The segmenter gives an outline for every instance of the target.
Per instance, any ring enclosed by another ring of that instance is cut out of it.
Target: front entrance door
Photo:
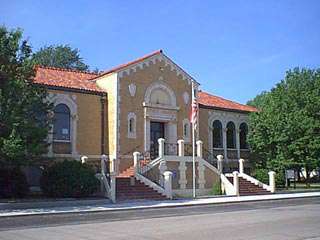
[[[160,122],[151,122],[150,125],[150,156],[152,160],[158,156],[158,139],[160,138],[164,138],[164,123]]]

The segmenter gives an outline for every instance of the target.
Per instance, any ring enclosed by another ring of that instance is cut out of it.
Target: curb
[[[246,202],[271,201],[305,198],[315,198],[320,197],[320,192],[312,192],[314,193],[292,194],[282,194],[268,195],[233,197],[228,197],[227,199],[217,198],[210,198],[193,200],[190,202],[187,200],[183,202],[176,202],[182,200],[172,200],[169,202],[147,202],[151,205],[142,205],[143,203],[139,205],[135,202],[136,205],[126,206],[124,203],[123,206],[116,207],[117,204],[113,205],[115,207],[101,206],[95,206],[90,209],[71,209],[67,210],[51,209],[44,210],[38,209],[33,209],[34,210],[41,210],[36,212],[26,212],[28,210],[32,211],[32,209],[26,209],[24,212],[20,212],[12,213],[11,211],[0,213],[0,218],[16,217],[25,216],[43,215],[64,214],[76,214],[74,213],[82,214],[91,213],[108,212],[125,211],[140,210],[149,209],[172,208],[185,207],[200,206],[211,205],[230,204]],[[71,208],[80,207],[78,206],[74,207]]]

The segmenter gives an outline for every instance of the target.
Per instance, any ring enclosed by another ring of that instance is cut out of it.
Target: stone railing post
[[[234,171],[233,174],[233,182],[235,193],[235,195],[239,196],[239,178],[238,174],[240,174],[236,171]]]
[[[197,146],[197,157],[198,157],[202,158],[203,154],[201,153],[203,153],[202,149],[203,143],[201,140],[199,140],[196,142]]]
[[[104,155],[101,155],[101,173],[104,174],[105,174],[106,170],[107,163],[108,159],[106,155],[102,154]],[[110,173],[112,170],[113,169],[110,169]]]
[[[116,160],[114,157],[111,161],[110,172],[110,198],[113,203],[117,202],[116,201],[116,179],[117,173],[116,164]],[[101,159],[105,157],[104,162],[108,161],[107,160],[107,156],[106,155],[102,155]]]
[[[244,159],[239,159],[239,173],[242,174],[244,173]]]
[[[160,186],[164,186],[164,173],[167,169],[166,163],[165,161],[161,161],[159,164],[159,171],[160,175],[159,176],[159,180]]]
[[[139,171],[139,164],[140,152],[135,152],[133,153],[134,165],[134,175],[136,175]]]
[[[184,141],[185,140],[181,139],[177,141],[178,143],[178,156],[184,156]]]
[[[275,191],[276,184],[275,183],[275,172],[273,171],[271,171],[267,174],[269,174],[269,185],[271,189],[270,190],[273,194]]]
[[[219,172],[222,173],[223,171],[223,155],[217,155],[217,167]]]
[[[170,199],[172,199],[172,172],[168,171],[165,171],[164,174],[164,185],[165,195]]]
[[[186,189],[187,180],[186,175],[187,166],[186,168],[186,163],[184,160],[179,162],[179,167],[178,167],[180,175],[179,173],[179,178],[178,182],[180,186],[180,189]]]
[[[86,156],[82,156],[81,159],[81,163],[84,164],[88,161],[88,157]]]
[[[164,157],[164,147],[165,139],[161,138],[158,139],[159,148],[158,149],[159,153],[159,157],[162,158]]]

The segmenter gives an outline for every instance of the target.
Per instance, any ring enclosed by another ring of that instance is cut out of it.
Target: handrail
[[[220,176],[221,182],[224,188],[226,195],[236,195],[235,192],[235,188],[234,186],[228,179],[224,174],[220,174]]]
[[[109,184],[108,180],[105,174],[103,173],[97,173],[95,176],[101,181],[105,189],[107,197],[110,199],[111,199],[111,188]]]
[[[165,192],[164,188],[155,183],[146,177],[139,173],[136,173],[135,176],[135,178],[139,180],[155,190],[160,193],[164,194]]]

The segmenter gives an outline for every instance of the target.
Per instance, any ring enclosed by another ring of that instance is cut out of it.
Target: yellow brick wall
[[[136,72],[131,71],[129,75],[125,73],[119,81],[120,88],[119,89],[119,93],[121,97],[120,108],[120,155],[132,154],[133,150],[138,147],[137,151],[144,152],[144,110],[143,105],[146,89],[154,82],[158,81],[160,75],[163,79],[163,82],[172,89],[175,94],[178,108],[179,106],[180,108],[177,112],[177,139],[183,139],[183,129],[182,122],[184,118],[189,118],[189,113],[191,106],[191,93],[192,85],[188,84],[187,80],[183,80],[181,74],[178,77],[175,70],[171,70],[169,65],[165,66],[164,62],[156,60],[156,64],[152,63],[148,66],[146,66],[142,69],[138,68]],[[127,137],[127,117],[129,112],[134,112],[136,115],[136,139],[131,139]],[[128,87],[132,82],[136,85],[136,92],[134,97],[131,97]],[[183,94],[186,90],[190,96],[188,105],[186,105],[183,99]]]
[[[117,121],[116,117],[117,111],[117,74],[113,74],[111,75],[105,76],[97,80],[97,85],[101,88],[107,91],[107,111],[106,124],[107,122],[106,131],[106,136],[108,140],[107,148],[107,152],[111,155],[112,158],[117,156],[116,155],[116,148],[117,144],[116,140],[117,136]]]
[[[71,99],[73,95],[75,97],[73,101],[77,104],[78,121],[77,124],[77,140],[76,149],[80,155],[100,155],[101,149],[101,109],[100,96],[91,94],[82,93],[65,91],[61,90],[48,90],[49,93],[54,94],[63,94],[68,95]]]

